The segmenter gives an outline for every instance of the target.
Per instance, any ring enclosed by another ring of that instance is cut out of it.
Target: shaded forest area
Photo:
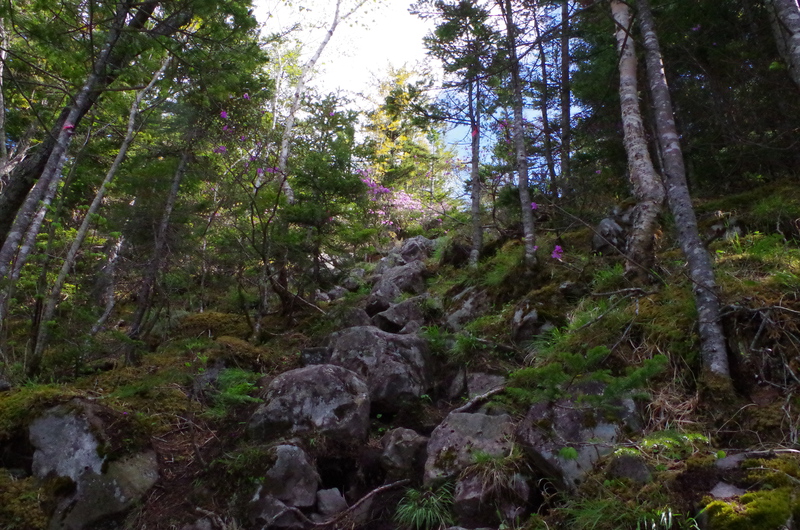
[[[493,507],[473,520],[498,528],[795,528],[799,520],[800,301],[800,9],[796,0],[661,1],[419,0],[408,8],[435,28],[425,39],[430,61],[443,69],[443,78],[402,67],[379,82],[374,109],[356,111],[347,96],[308,87],[339,26],[361,20],[371,1],[340,0],[312,11],[323,37],[311,51],[302,47],[300,22],[289,28],[258,27],[249,0],[91,0],[13,0],[0,9],[0,319],[0,527],[52,529],[58,513],[65,528],[105,528],[105,520],[71,526],[59,503],[77,488],[36,476],[27,429],[48,406],[95,400],[109,429],[104,444],[110,462],[149,446],[158,457],[159,490],[110,518],[109,528],[185,528],[200,513],[216,528],[271,528],[246,516],[249,488],[264,481],[251,468],[275,463],[274,445],[253,443],[245,427],[279,375],[306,365],[309,348],[329,348],[343,327],[369,325],[425,341],[431,379],[397,410],[374,401],[365,442],[376,451],[391,429],[407,428],[429,436],[452,414],[480,404],[451,389],[474,372],[503,378],[502,385],[479,400],[493,413],[528,419],[539,403],[587,407],[598,423],[629,398],[643,418],[604,457],[634,456],[646,465],[650,479],[619,475],[595,457],[574,484],[555,480],[552,469],[532,458],[521,426],[506,455],[482,454],[444,484],[418,474],[373,476],[355,454],[364,440],[347,444],[313,436],[301,442],[316,464],[323,484],[343,490],[349,503],[400,484],[363,519],[328,519],[329,527],[440,529],[470,520],[457,500],[467,479],[482,478],[481,504]],[[396,252],[419,235],[431,241],[421,288],[380,291],[389,266],[406,265]],[[385,323],[385,311],[413,299],[419,313],[416,326]],[[501,498],[516,495],[518,474],[530,486],[521,511],[506,511]],[[554,450],[560,463],[581,462],[588,439]],[[710,492],[719,478],[742,493],[721,498]],[[332,478],[338,465],[352,471],[348,492]],[[447,145],[452,129],[464,131],[468,147]],[[729,453],[744,455],[733,470],[716,466]],[[311,527],[310,508],[296,509],[299,527]],[[344,325],[355,308],[373,320]],[[188,507],[169,495],[191,496]],[[543,418],[528,429],[552,427]]]

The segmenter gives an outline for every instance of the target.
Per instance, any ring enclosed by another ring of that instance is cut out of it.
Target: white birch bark
[[[569,4],[568,0],[563,0],[561,14],[561,68],[560,106],[561,110],[561,132],[560,136],[561,146],[561,185],[565,191],[572,189],[570,173],[571,117],[570,59],[569,40]]]
[[[512,122],[512,129],[515,152],[523,231],[525,263],[530,266],[536,263],[536,240],[530,193],[528,187],[528,163],[525,143],[523,121],[523,100],[519,62],[516,49],[516,39],[512,8],[510,0],[505,0],[504,13],[507,33],[509,57],[511,64],[512,92],[514,116]]]
[[[684,162],[678,133],[675,124],[673,111],[660,48],[651,11],[647,0],[637,0],[637,4],[646,53],[647,75],[656,112],[656,125],[664,161],[665,180],[669,205],[675,220],[680,245],[686,257],[697,309],[702,359],[705,370],[730,383],[730,375],[725,338],[721,323],[720,304],[717,292],[712,261],[701,240],[686,180]]]
[[[620,85],[619,89],[625,148],[627,154],[629,174],[637,204],[633,224],[627,245],[626,275],[644,279],[653,263],[653,239],[664,198],[664,187],[654,168],[649,152],[638,99],[637,64],[633,38],[630,34],[631,22],[629,6],[621,0],[612,0],[610,4],[613,19],[615,23],[615,34],[619,56]]]
[[[779,53],[787,64],[790,76],[794,83],[800,88],[800,7],[797,0],[769,0],[769,6],[771,10],[773,31]]]
[[[479,84],[471,79],[468,83],[468,109],[471,132],[471,200],[472,230],[472,246],[469,257],[469,265],[473,268],[477,267],[483,244],[483,227],[481,217],[481,200],[480,161],[480,107]]]
[[[333,19],[322,41],[312,56],[303,66],[295,87],[291,107],[285,123],[282,135],[277,167],[279,173],[283,178],[283,190],[290,204],[294,202],[294,195],[286,177],[286,173],[295,118],[300,106],[305,90],[305,84],[314,67],[330,41],[339,24],[347,19],[368,1],[366,0],[359,0],[353,8],[342,16],[340,13],[342,0],[337,0]]]

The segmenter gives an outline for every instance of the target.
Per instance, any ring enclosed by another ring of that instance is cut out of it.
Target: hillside
[[[339,287],[300,307],[288,320],[275,313],[261,322],[266,340],[252,343],[253,322],[222,305],[165,319],[135,364],[125,364],[126,337],[118,329],[103,332],[77,365],[52,350],[47,359],[52,380],[6,386],[0,397],[0,527],[11,529],[57,528],[440,528],[445,526],[584,529],[655,528],[793,528],[800,515],[798,432],[798,302],[800,189],[788,182],[696,204],[706,227],[726,219],[731,230],[709,236],[718,276],[734,384],[731,394],[703,377],[691,288],[665,218],[652,283],[634,286],[624,276],[621,256],[591,254],[592,229],[554,211],[540,211],[539,263],[525,267],[520,239],[512,234],[491,240],[477,269],[469,268],[458,229],[434,240],[417,237],[402,241],[383,258],[335,271]]]

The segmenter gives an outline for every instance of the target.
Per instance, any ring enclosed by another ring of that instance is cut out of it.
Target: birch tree
[[[778,50],[781,56],[787,64],[790,77],[800,90],[800,7],[797,0],[768,0],[768,6],[771,10],[772,28]]]
[[[536,261],[536,240],[531,198],[528,186],[528,157],[525,142],[523,120],[523,109],[524,105],[522,89],[521,69],[517,51],[517,37],[511,0],[504,0],[501,5],[506,28],[506,42],[511,80],[512,105],[513,109],[512,132],[516,160],[515,163],[518,176],[518,183],[523,229],[525,264],[534,265]]]
[[[637,203],[633,224],[627,245],[626,274],[644,279],[654,260],[653,238],[664,199],[664,187],[654,168],[648,149],[638,98],[637,63],[633,39],[630,33],[631,27],[631,19],[629,7],[624,1],[612,0],[610,4],[613,19],[615,23],[615,33],[619,55],[619,65],[620,83],[619,90],[625,146],[628,162],[629,175]]]
[[[718,297],[712,261],[700,238],[696,218],[688,188],[679,135],[677,130],[663,62],[652,13],[647,0],[636,0],[643,36],[647,68],[647,76],[654,106],[657,132],[662,154],[669,207],[675,219],[680,246],[686,258],[698,313],[698,324],[700,336],[702,360],[706,371],[730,385],[730,373],[725,338],[721,323],[720,301]]]

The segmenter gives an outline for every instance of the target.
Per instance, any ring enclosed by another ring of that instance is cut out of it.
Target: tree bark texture
[[[504,9],[504,14],[507,32],[507,41],[510,63],[514,117],[512,123],[512,128],[516,159],[516,168],[518,175],[518,182],[523,230],[525,263],[529,265],[536,264],[536,240],[530,193],[528,187],[528,162],[524,136],[522,83],[520,73],[520,65],[516,50],[516,30],[514,25],[512,8],[510,0],[505,0]]]
[[[552,138],[552,131],[549,116],[550,95],[549,88],[549,78],[547,64],[547,55],[544,48],[543,39],[539,38],[537,41],[537,47],[539,51],[539,55],[542,87],[541,88],[540,108],[542,124],[542,134],[543,148],[548,175],[550,182],[549,186],[551,195],[554,199],[558,197],[558,193],[559,186],[555,168],[555,159]],[[539,23],[535,10],[533,10],[533,14],[536,34],[540,34],[541,29]]]
[[[124,67],[130,64],[143,50],[143,44],[129,43],[125,36],[141,32],[162,0],[149,0],[138,3],[128,0],[119,3],[113,22],[109,28],[106,40],[81,90],[76,94],[70,107],[64,109],[52,127],[45,134],[40,144],[10,170],[7,183],[0,194],[0,244],[4,249],[12,231],[18,244],[19,232],[16,225],[18,220],[22,225],[27,225],[32,215],[31,211],[21,212],[28,197],[37,203],[43,193],[43,188],[38,188],[39,182],[52,177],[52,171],[59,158],[66,150],[72,133],[106,88],[117,79]],[[179,31],[182,27],[170,21],[160,24],[148,32],[154,36],[167,36]],[[0,268],[7,264],[8,260],[3,261],[4,255],[0,251]]]
[[[659,142],[663,153],[665,178],[669,206],[675,220],[680,245],[687,261],[697,309],[702,359],[705,369],[713,375],[729,380],[730,375],[725,338],[721,323],[720,303],[717,293],[712,260],[701,241],[686,179],[684,164],[660,48],[651,11],[647,0],[636,0],[638,9],[646,54],[648,80],[656,113],[656,124]]]
[[[615,33],[619,55],[620,84],[619,89],[625,148],[627,153],[629,174],[637,204],[633,222],[627,246],[626,274],[636,277],[645,278],[654,261],[653,241],[658,219],[664,199],[664,187],[654,168],[649,152],[639,104],[637,78],[637,62],[633,38],[630,33],[631,23],[630,11],[627,4],[618,0],[611,0],[612,15],[616,26]]]
[[[790,77],[800,90],[800,7],[797,0],[771,0],[769,3],[773,13],[772,25],[777,47],[781,56],[787,64]]]
[[[472,227],[472,246],[469,258],[470,267],[477,267],[483,244],[483,227],[481,217],[480,147],[480,116],[479,99],[480,87],[476,81],[470,80],[468,84],[468,109],[471,132],[471,205]]]
[[[561,118],[561,163],[561,185],[564,190],[570,190],[572,187],[570,183],[570,155],[571,133],[571,99],[570,76],[569,23],[569,2],[564,0],[561,9],[561,75],[560,96]]]

